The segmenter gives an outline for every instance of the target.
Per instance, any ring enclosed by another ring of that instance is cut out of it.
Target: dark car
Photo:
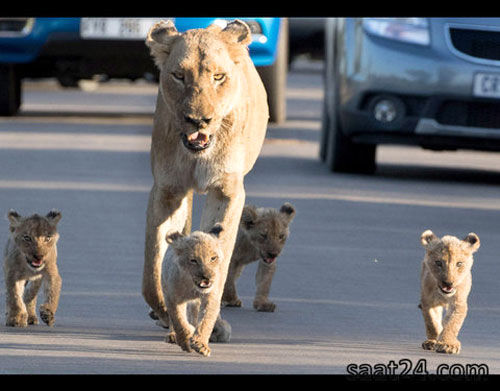
[[[376,149],[378,144],[407,144],[435,150],[473,149],[495,151],[500,151],[500,18],[332,18],[327,20],[325,30],[325,87],[320,156],[334,172],[374,173],[376,167]]]

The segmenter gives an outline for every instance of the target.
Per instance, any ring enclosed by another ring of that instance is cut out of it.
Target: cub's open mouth
[[[208,280],[204,279],[197,283],[198,288],[200,288],[202,290],[208,289],[212,286],[212,282]]]
[[[191,151],[198,152],[204,150],[210,146],[212,139],[212,135],[207,135],[199,131],[188,135],[184,133],[181,136],[184,146]]]
[[[442,293],[446,295],[450,295],[454,293],[455,293],[455,288],[453,288],[450,286],[441,286],[440,284],[439,288]]]
[[[270,258],[264,258],[263,256],[262,261],[267,264],[272,264],[276,259],[276,257]]]
[[[36,269],[41,267],[44,263],[43,258],[42,260],[30,259],[27,257],[26,256],[26,260],[28,264],[32,267]]]

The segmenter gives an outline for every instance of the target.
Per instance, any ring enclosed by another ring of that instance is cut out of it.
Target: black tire
[[[286,119],[286,92],[288,65],[289,47],[289,39],[288,20],[285,18],[281,20],[280,33],[278,40],[277,57],[275,63],[270,66],[257,67],[257,70],[262,80],[267,93],[270,121],[276,123],[283,123]]]
[[[21,80],[16,71],[14,65],[0,65],[0,116],[12,116],[17,113],[21,104]]]

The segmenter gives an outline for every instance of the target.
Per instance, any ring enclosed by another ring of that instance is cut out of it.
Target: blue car
[[[153,23],[162,19],[172,19],[180,32],[195,28],[204,28],[215,22],[223,27],[231,18],[159,18],[0,18],[0,100],[0,115],[15,115],[20,107],[22,95],[21,83],[23,78],[41,78],[54,77],[65,87],[77,86],[78,80],[91,78],[95,75],[102,74],[109,78],[124,78],[134,80],[145,76],[157,80],[158,74],[144,41],[147,32]],[[274,122],[284,121],[286,112],[285,99],[286,77],[288,61],[288,25],[286,19],[276,18],[239,18],[248,24],[252,32],[253,40],[249,47],[250,55],[260,74],[267,91],[270,109],[270,120]]]

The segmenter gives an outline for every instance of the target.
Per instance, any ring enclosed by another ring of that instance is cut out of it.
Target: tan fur
[[[57,268],[57,243],[59,236],[57,229],[57,224],[61,217],[60,212],[52,210],[45,216],[33,215],[29,217],[22,217],[16,211],[10,210],[7,217],[10,222],[10,235],[4,251],[4,270],[6,289],[6,326],[25,327],[29,324],[38,324],[38,319],[36,313],[36,300],[39,289],[43,285],[45,301],[40,307],[40,316],[47,325],[52,326],[55,321],[55,315],[58,305],[62,281]]]
[[[289,234],[289,226],[295,215],[295,208],[289,203],[285,203],[279,210],[271,208],[257,208],[252,205],[246,205],[243,210],[236,243],[226,281],[222,300],[225,305],[238,307],[242,304],[236,292],[236,282],[246,265],[260,259],[256,276],[256,294],[252,306],[259,311],[273,312],[277,306],[268,299],[272,281],[276,268],[276,258],[280,255]]]
[[[193,191],[207,194],[205,206],[202,215],[200,229],[205,232],[218,221],[225,227],[221,235],[222,265],[222,279],[225,280],[238,229],[238,224],[245,199],[244,177],[252,168],[260,152],[265,135],[268,118],[268,110],[265,89],[249,56],[247,46],[251,41],[251,34],[247,25],[240,21],[231,22],[223,29],[214,25],[204,29],[197,29],[179,33],[171,22],[162,22],[153,25],[149,33],[146,42],[160,71],[159,91],[154,119],[151,148],[151,164],[154,183],[151,190],[147,210],[145,253],[142,292],[146,301],[164,325],[168,324],[168,317],[160,283],[161,264],[168,245],[164,239],[167,232],[178,231],[188,233],[191,225],[191,202]]]
[[[219,247],[218,237],[223,228],[217,224],[208,234],[200,231],[193,232],[189,237],[179,233],[170,234],[166,239],[172,248],[167,251],[162,273],[162,287],[169,315],[171,332],[167,337],[167,342],[176,343],[184,350],[190,352],[192,349],[205,356],[210,356],[209,339],[220,309],[220,296],[224,283],[222,279],[222,253]]]
[[[480,246],[479,237],[474,233],[469,233],[464,240],[460,240],[453,236],[445,236],[440,239],[430,230],[426,230],[421,237],[421,242],[427,251],[422,264],[421,281],[421,301],[419,306],[422,311],[426,328],[427,340],[422,343],[423,349],[432,350],[443,353],[458,354],[461,348],[461,344],[457,337],[467,314],[467,300],[472,284],[471,269],[473,262],[473,254]],[[447,311],[443,320],[443,310]]]

